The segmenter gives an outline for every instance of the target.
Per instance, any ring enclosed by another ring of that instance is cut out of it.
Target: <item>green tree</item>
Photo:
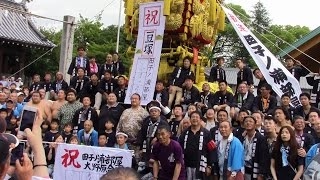
[[[269,14],[267,10],[261,2],[262,1],[258,1],[254,6],[254,10],[252,12],[252,27],[259,33],[266,33],[266,32],[269,28],[271,23],[271,19],[269,18]]]
[[[265,34],[262,34],[260,39],[265,46],[275,55],[280,53],[287,47],[291,44],[298,40],[310,32],[309,28],[305,26],[301,26],[297,25],[298,26],[284,25],[271,25],[269,29],[269,32]]]

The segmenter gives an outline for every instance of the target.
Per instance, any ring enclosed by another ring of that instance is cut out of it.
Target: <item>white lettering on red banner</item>
[[[291,104],[295,107],[300,106],[299,95],[301,94],[301,90],[299,82],[297,80],[283,65],[260,41],[236,16],[231,10],[227,8],[222,6],[225,13],[238,35],[242,42],[246,48],[261,71],[263,75],[267,82],[271,85],[273,89],[280,97],[284,94],[289,94],[291,98]]]
[[[65,180],[77,180],[98,179],[108,171],[118,167],[131,167],[132,161],[132,153],[129,151],[115,148],[99,147],[88,146],[67,144],[59,144],[58,147],[55,158],[54,171],[54,179]]]
[[[156,83],[159,65],[162,46],[163,37],[165,25],[165,16],[163,16],[163,1],[147,3],[140,4],[139,11],[139,29],[137,41],[134,58],[127,91],[125,100],[125,104],[131,104],[130,98],[132,94],[137,93],[141,96],[141,104],[145,105],[152,101]]]

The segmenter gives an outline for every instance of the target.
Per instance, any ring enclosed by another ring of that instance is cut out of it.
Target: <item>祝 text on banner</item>
[[[163,16],[163,1],[156,2],[140,4],[139,11],[139,29],[137,41],[134,58],[127,91],[125,100],[124,104],[130,104],[130,98],[132,94],[136,93],[140,95],[141,99],[141,104],[144,105],[148,104],[153,98],[158,71],[159,65],[162,46],[165,23],[165,16]]]
[[[129,151],[116,148],[98,147],[78,145],[64,144],[59,144],[56,154],[55,158],[54,169],[54,179],[65,180],[77,180],[98,179],[107,172],[115,168],[120,167],[131,167],[132,163],[132,153]]]
[[[280,97],[284,94],[290,95],[291,99],[291,104],[295,107],[300,106],[299,95],[301,94],[301,90],[299,82],[297,80],[283,65],[259,40],[236,16],[231,10],[226,8],[222,6],[225,13],[242,42],[259,68],[267,82],[271,85],[273,89]]]

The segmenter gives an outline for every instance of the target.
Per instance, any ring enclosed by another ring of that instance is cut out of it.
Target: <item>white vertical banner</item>
[[[66,144],[59,144],[56,153],[55,158],[53,179],[58,180],[79,180],[98,179],[109,171],[115,168],[120,167],[132,167],[132,154],[130,151],[116,148],[98,147],[80,145]]]
[[[299,95],[301,94],[301,90],[299,82],[297,80],[283,65],[260,41],[241,21],[231,10],[223,6],[222,7],[227,17],[244,45],[259,68],[267,82],[271,85],[273,90],[281,97],[285,93],[291,95],[291,104],[295,107],[300,106]]]
[[[132,94],[137,93],[141,96],[141,104],[144,105],[148,104],[153,98],[158,71],[163,39],[165,24],[165,17],[163,14],[163,1],[147,3],[140,4],[139,11],[139,28],[137,41],[134,58],[127,91],[126,96],[124,103],[127,104],[131,104],[130,98]]]

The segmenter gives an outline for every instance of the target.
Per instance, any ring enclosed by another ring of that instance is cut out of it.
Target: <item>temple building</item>
[[[36,28],[31,19],[26,7],[26,1],[24,0],[22,2],[18,3],[13,0],[0,0],[0,74],[7,75],[13,74],[22,68],[34,59],[26,59],[26,54],[30,53],[31,49],[37,48],[38,49],[42,49],[45,51],[55,46],[52,42],[51,42]],[[18,75],[21,77],[24,75],[22,70]]]

